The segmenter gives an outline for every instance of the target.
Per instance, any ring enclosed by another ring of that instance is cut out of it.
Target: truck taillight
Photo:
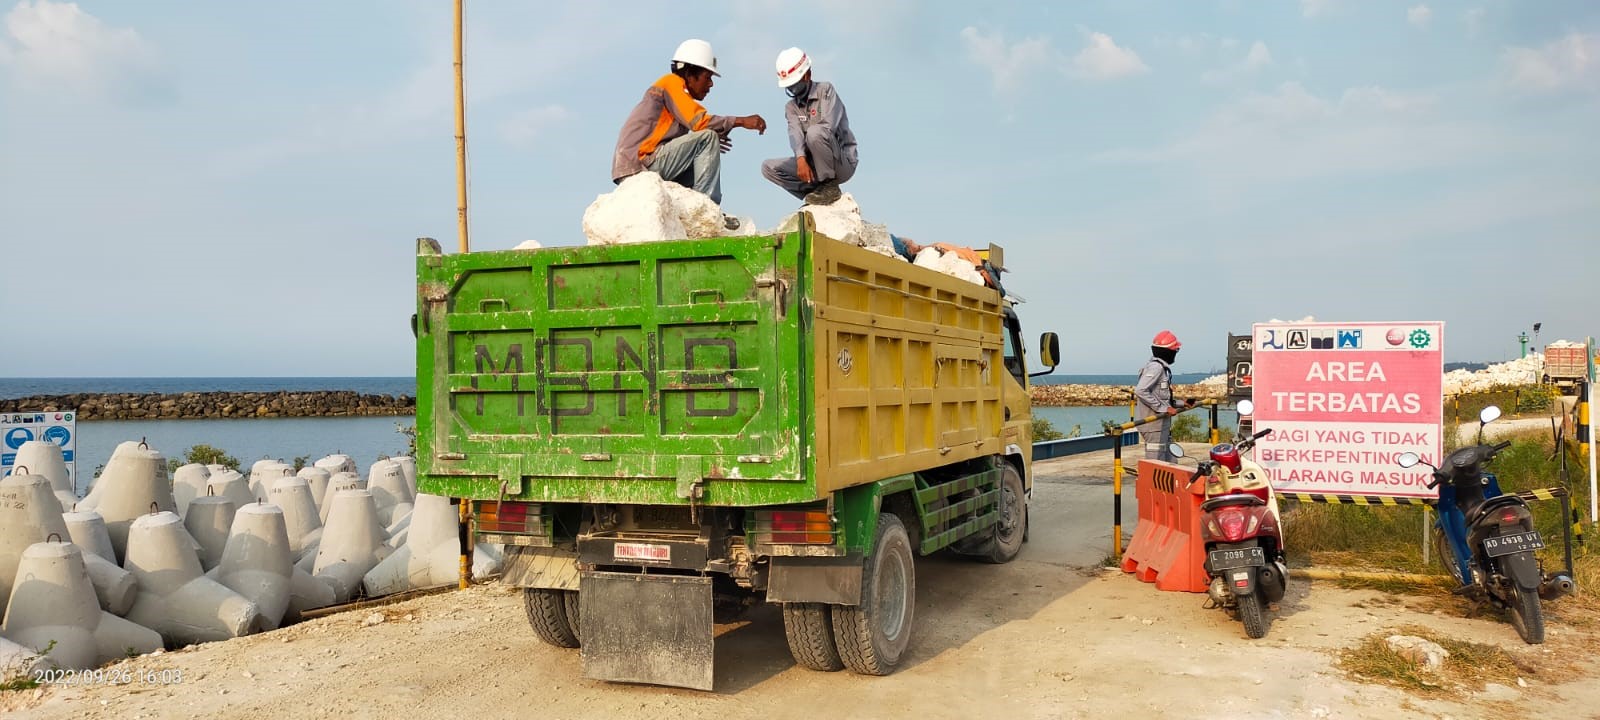
[[[481,501],[475,503],[475,513],[476,527],[479,532],[497,533],[543,534],[543,526],[541,510],[539,503],[510,501]]]
[[[834,540],[834,527],[829,513],[824,510],[795,511],[767,511],[759,513],[757,524],[758,531],[766,529],[772,544],[832,544]]]

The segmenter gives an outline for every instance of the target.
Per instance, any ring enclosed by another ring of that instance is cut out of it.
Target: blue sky
[[[706,103],[715,114],[763,114],[775,127],[763,137],[739,130],[724,166],[725,209],[774,226],[795,204],[759,177],[760,160],[788,154],[772,63],[778,50],[798,44],[814,56],[816,77],[835,82],[861,144],[861,170],[848,185],[869,218],[915,240],[1005,246],[1029,335],[1048,329],[1063,334],[1066,373],[1135,372],[1155,331],[1170,327],[1187,343],[1178,370],[1221,367],[1226,334],[1267,319],[1445,320],[1447,360],[1501,360],[1516,354],[1516,333],[1542,321],[1541,340],[1596,334],[1593,285],[1600,218],[1600,4],[1590,2],[1257,0],[1000,3],[823,0],[694,3],[676,14],[646,3],[521,3],[468,0],[467,60],[474,248],[503,249],[532,238],[546,245],[580,244],[582,210],[609,186],[610,155],[621,120],[685,37],[711,40],[724,72]],[[0,21],[0,376],[383,375],[412,372],[413,237],[430,236],[455,244],[449,2],[2,2]]]

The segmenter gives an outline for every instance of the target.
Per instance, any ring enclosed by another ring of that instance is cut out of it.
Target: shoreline
[[[241,419],[254,418],[398,416],[415,415],[416,399],[408,395],[361,394],[354,391],[201,392],[171,393],[79,393],[64,395],[42,395],[0,400],[0,412],[76,412],[80,421],[183,419]],[[1122,406],[1131,400],[1131,387],[1120,385],[1036,385],[1031,387],[1032,404],[1041,407]],[[1181,399],[1221,399],[1225,394],[1223,385],[1173,385],[1174,395]]]
[[[414,415],[416,407],[415,397],[404,395],[361,394],[354,391],[306,391],[232,392],[216,391],[167,394],[159,393],[80,393],[65,395],[43,395],[0,400],[0,412],[76,412],[80,421],[123,420],[224,419],[294,417],[341,417]]]

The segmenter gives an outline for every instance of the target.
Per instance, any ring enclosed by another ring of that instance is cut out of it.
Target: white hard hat
[[[709,42],[698,39],[688,39],[679,45],[672,57],[673,61],[701,67],[710,70],[714,75],[721,76],[718,71],[716,58]]]
[[[776,69],[779,88],[786,88],[794,85],[811,69],[811,62],[807,54],[797,47],[791,47],[779,53],[776,62]]]

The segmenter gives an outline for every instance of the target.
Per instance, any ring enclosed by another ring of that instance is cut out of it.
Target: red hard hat
[[[1167,349],[1176,350],[1181,349],[1181,343],[1171,331],[1167,330],[1163,330],[1156,335],[1152,341],[1153,346]]]

